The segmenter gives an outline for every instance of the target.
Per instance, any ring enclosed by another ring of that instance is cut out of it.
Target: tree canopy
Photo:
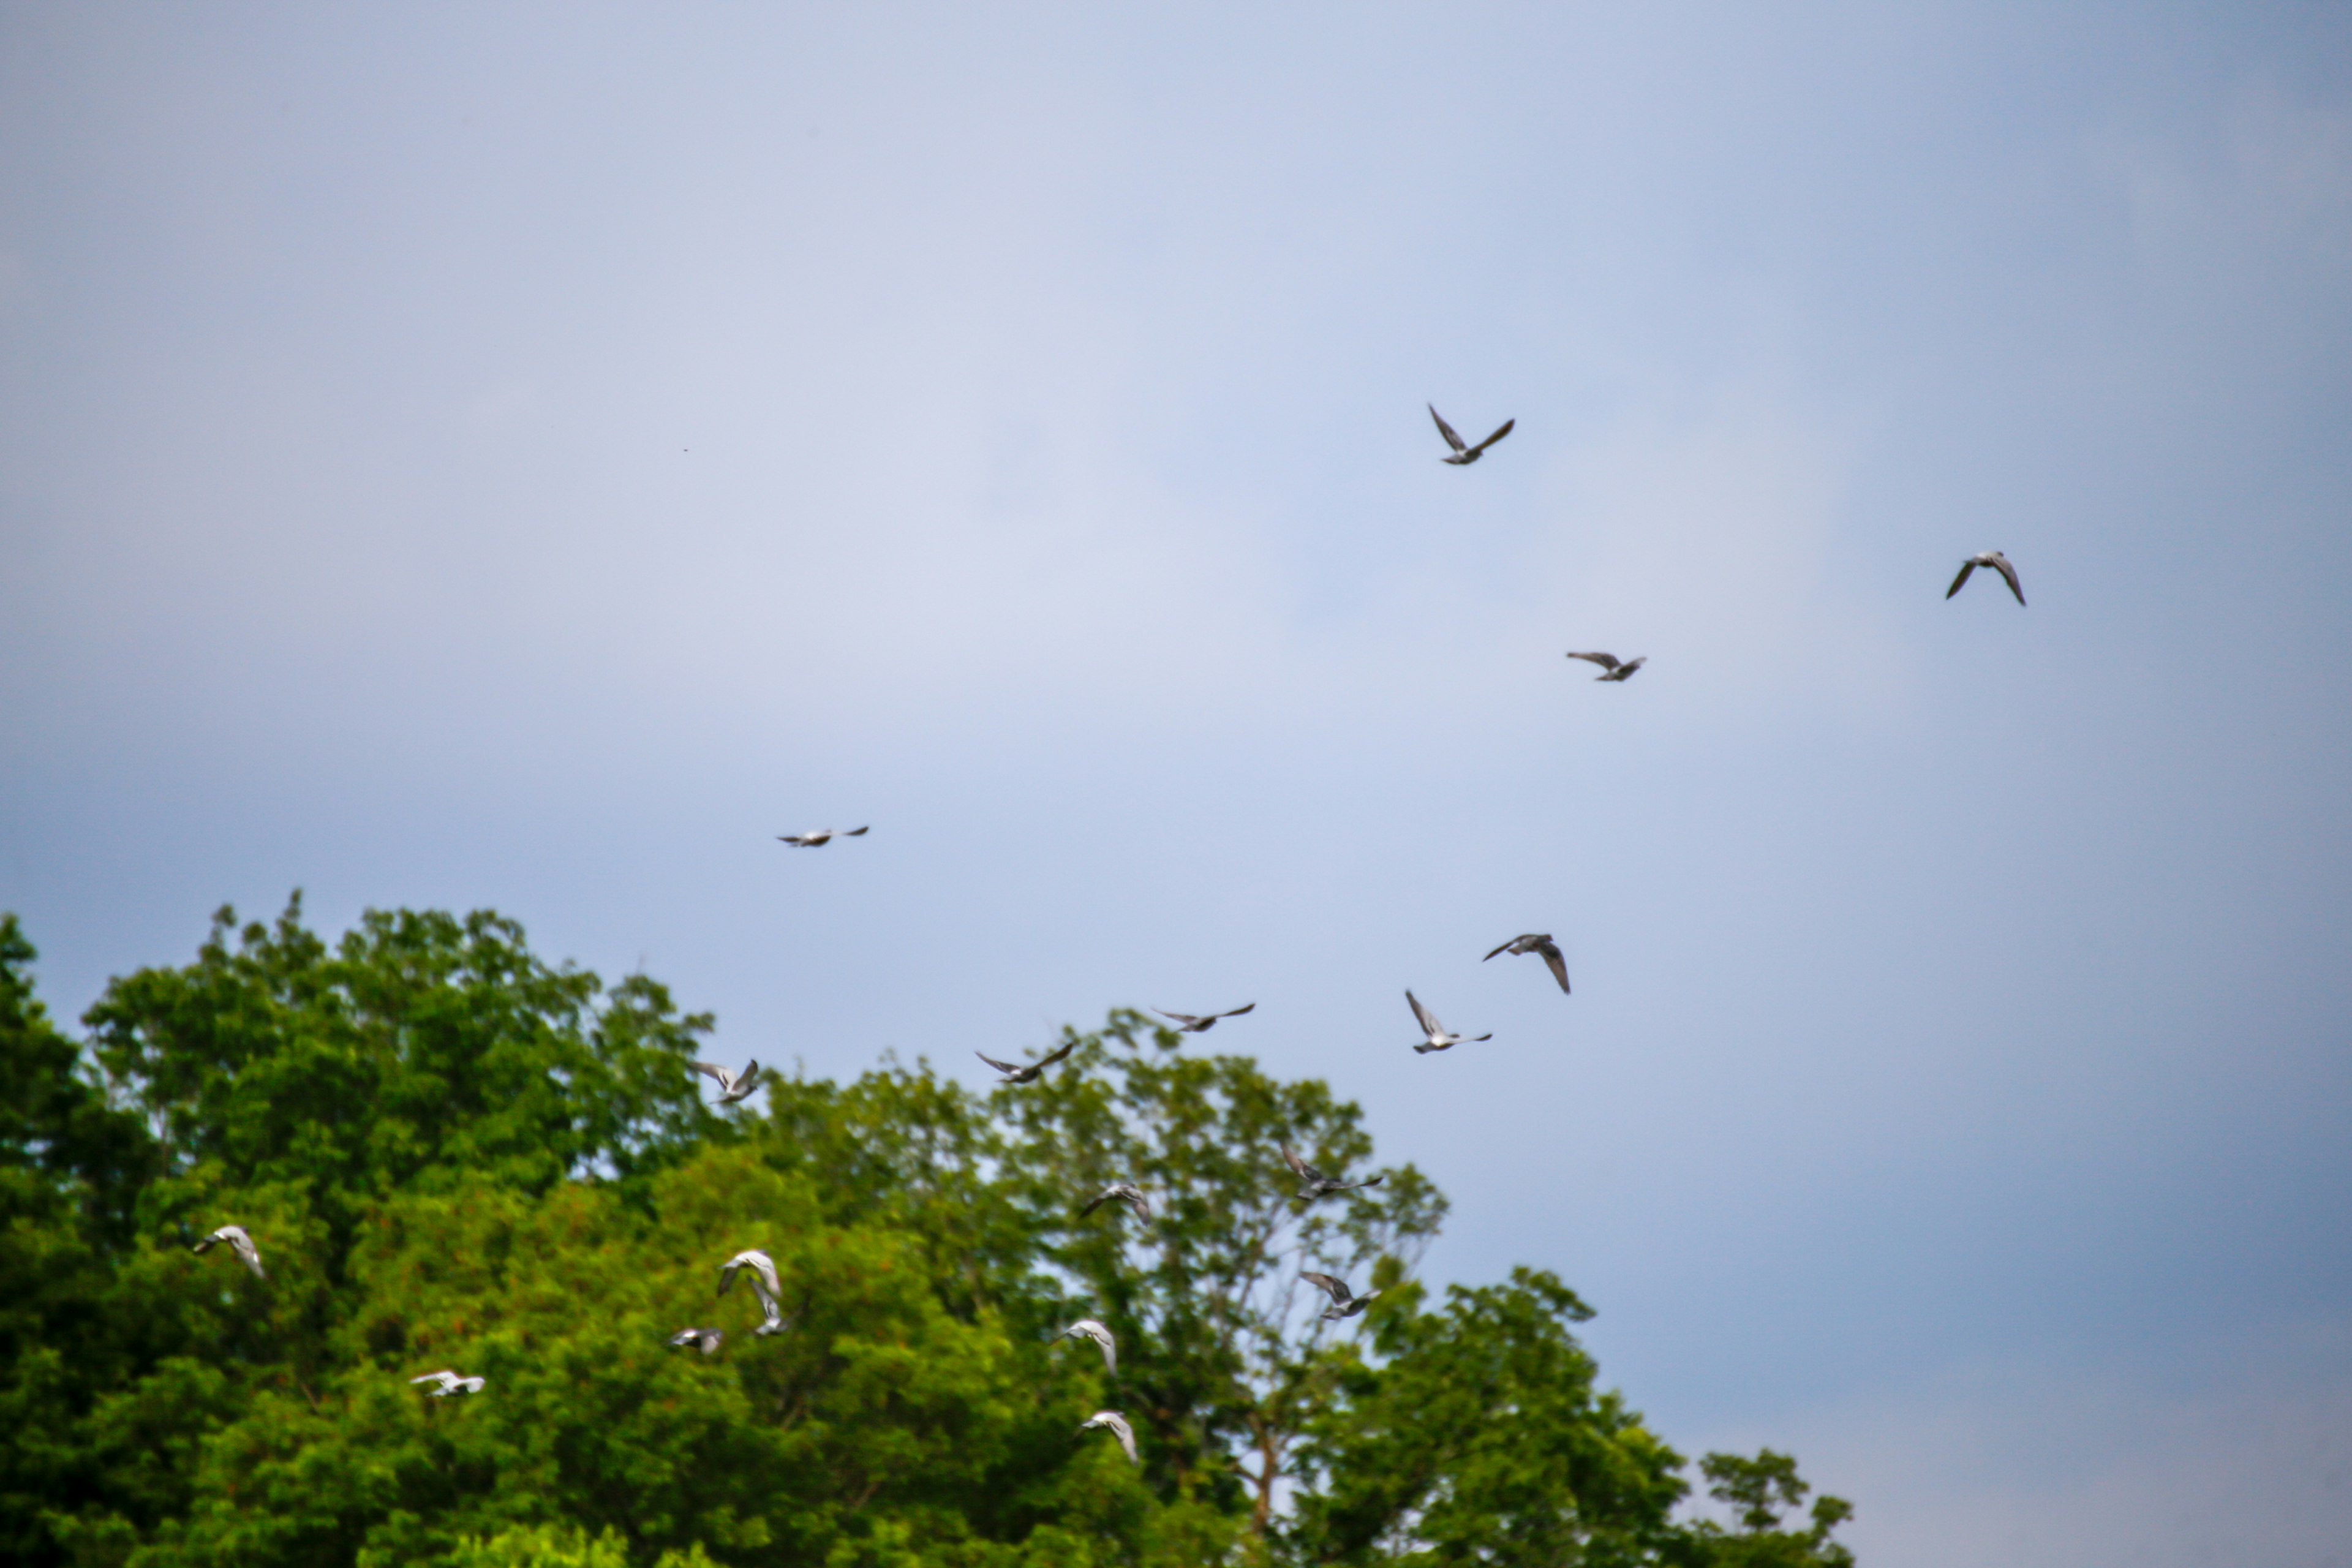
[[[193,963],[117,978],[69,1038],[34,995],[32,947],[11,915],[0,927],[0,1557],[22,1564],[685,1568],[747,1563],[964,1568],[1219,1563],[1827,1565],[1852,1562],[1832,1537],[1850,1505],[1811,1492],[1786,1455],[1706,1455],[1697,1471],[1725,1518],[1694,1510],[1687,1463],[1611,1390],[1572,1331],[1591,1310],[1541,1269],[1433,1296],[1412,1275],[1447,1205],[1412,1166],[1378,1167],[1360,1111],[1317,1080],[1286,1082],[1119,1009],[1037,1082],[980,1093],[890,1058],[850,1082],[779,1075],[759,1103],[710,1110],[689,1064],[710,1023],[641,976],[616,984],[534,957],[516,923],[489,913],[373,912],[331,944],[304,925],[298,900],[269,924],[219,912]],[[754,1247],[774,1260],[782,1331],[763,1336],[748,1293],[718,1294],[719,1263]],[[1328,1323],[1302,1268],[1381,1291],[1361,1316]],[[1286,1144],[1328,1173],[1379,1184],[1307,1203],[1281,1156]],[[252,1233],[265,1272],[191,1244],[224,1222]],[[479,1395],[431,1400],[407,1380],[446,1367],[485,1378]],[[1133,1423],[1139,1462],[1078,1422],[1106,1407]],[[1118,1366],[1057,1331],[1084,1316],[1113,1331]],[[1150,1194],[1151,1219],[1086,1201],[1119,1180]],[[667,1345],[687,1326],[725,1331],[718,1355]]]

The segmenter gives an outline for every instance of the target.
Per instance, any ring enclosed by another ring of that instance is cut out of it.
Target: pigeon
[[[1087,1216],[1107,1203],[1116,1200],[1126,1204],[1147,1224],[1152,1219],[1151,1208],[1144,1194],[1131,1184],[1118,1183],[1108,1186],[1084,1207],[1081,1217]]]
[[[779,841],[796,847],[813,847],[824,846],[836,837],[846,837],[863,836],[869,831],[870,825],[848,830],[836,830],[830,827],[801,834],[778,836]]]
[[[1426,1042],[1413,1047],[1417,1054],[1445,1050],[1459,1043],[1475,1043],[1491,1039],[1491,1032],[1478,1037],[1465,1037],[1448,1034],[1434,1016],[1420,1003],[1408,988],[1405,994],[1415,1018],[1426,1035]]]
[[[1240,1007],[1206,1016],[1194,1016],[1152,1008],[1162,1016],[1175,1021],[1178,1026],[1176,1032],[1186,1034],[1203,1033],[1212,1028],[1219,1019],[1242,1016],[1252,1012],[1255,1006],[1253,1003]]]
[[[2025,603],[2017,572],[2002,552],[1992,550],[1969,558],[1963,564],[1947,593],[1948,600],[1958,594],[1977,568],[1983,567],[1994,570],[2002,577],[2019,604],[2023,606]]]
[[[1299,1200],[1309,1201],[1324,1196],[1379,1184],[1384,1180],[1384,1174],[1376,1174],[1363,1181],[1351,1184],[1339,1181],[1326,1175],[1306,1162],[1287,1143],[1281,1145],[1284,1161],[1304,1184],[1296,1195]]]
[[[724,1338],[723,1331],[713,1328],[689,1328],[681,1331],[670,1337],[667,1343],[673,1347],[698,1348],[706,1356],[717,1353]]]
[[[1529,933],[1518,936],[1491,951],[1482,962],[1506,952],[1519,955],[1534,952],[1541,955],[1564,994],[1570,994],[1570,980],[1563,955],[1549,933]]]
[[[217,1244],[226,1243],[257,1278],[267,1279],[257,1247],[243,1226],[232,1224],[222,1226],[194,1245],[193,1250],[200,1256]]]
[[[1332,1304],[1320,1314],[1323,1321],[1338,1321],[1362,1312],[1372,1300],[1382,1292],[1376,1290],[1355,1297],[1343,1280],[1328,1275],[1303,1270],[1300,1278],[1321,1288],[1331,1296]]]
[[[753,1271],[750,1278],[751,1287],[763,1309],[763,1322],[754,1331],[755,1335],[764,1336],[782,1332],[784,1327],[777,1300],[780,1289],[776,1268],[768,1255],[759,1249],[748,1249],[737,1255],[722,1267],[719,1294],[725,1295],[738,1270],[748,1268]]]
[[[1594,679],[1601,681],[1622,682],[1627,679],[1646,662],[1646,656],[1638,657],[1629,661],[1621,662],[1613,655],[1604,652],[1590,651],[1586,652],[1568,652],[1565,657],[1591,661],[1603,668],[1605,672]]]
[[[1515,418],[1507,421],[1476,447],[1466,447],[1456,432],[1437,414],[1433,405],[1429,410],[1441,434],[1453,451],[1441,460],[1454,466],[1466,466],[1478,460],[1487,447],[1507,436],[1515,426]]]
[[[720,1085],[721,1093],[715,1103],[721,1107],[732,1105],[745,1099],[756,1089],[760,1072],[759,1065],[754,1058],[738,1074],[718,1064],[698,1061],[692,1064],[695,1070],[711,1078]]]
[[[1035,1062],[1019,1065],[1004,1062],[975,1051],[980,1059],[1005,1075],[1002,1081],[1008,1084],[1024,1084],[1035,1081],[1042,1074],[1044,1068],[1063,1059],[1073,1052],[1079,1042],[1074,1037]]]
[[[443,1370],[410,1379],[412,1385],[434,1382],[438,1385],[427,1391],[427,1397],[441,1398],[457,1394],[468,1394],[480,1392],[487,1381],[481,1376],[461,1376],[454,1371]]]
[[[1081,1425],[1079,1432],[1098,1428],[1109,1430],[1114,1434],[1131,1463],[1139,1462],[1132,1428],[1123,1415],[1112,1411],[1099,1411]]]
[[[1083,1338],[1097,1343],[1102,1352],[1107,1373],[1116,1376],[1116,1348],[1114,1337],[1106,1325],[1093,1319],[1080,1319],[1058,1333],[1055,1338]]]

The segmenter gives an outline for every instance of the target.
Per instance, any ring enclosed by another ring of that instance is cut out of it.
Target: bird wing
[[[1418,1001],[1409,988],[1405,994],[1414,1016],[1428,1037],[1433,1039],[1443,1037],[1444,1034],[1444,1026],[1430,1011]]]
[[[719,1083],[723,1092],[733,1088],[735,1079],[731,1070],[720,1065],[708,1062],[697,1061],[692,1064],[693,1069],[710,1078]]]
[[[1493,1039],[1493,1036],[1490,1032],[1477,1037],[1457,1037],[1460,1043],[1477,1043]]]
[[[860,826],[855,829],[845,830],[840,835],[843,837],[857,837],[866,835],[869,830],[870,825]]]
[[[1475,448],[1475,452],[1481,452],[1508,435],[1514,427],[1516,422],[1515,417],[1507,420]]]
[[[1117,1196],[1134,1209],[1141,1219],[1148,1223],[1152,1220],[1153,1215],[1151,1207],[1147,1197],[1140,1190],[1130,1185],[1125,1185]]]
[[[1515,938],[1497,946],[1486,954],[1482,962],[1487,961],[1512,949],[1517,939]]]
[[[1569,975],[1562,952],[1555,943],[1548,941],[1538,943],[1536,950],[1543,958],[1564,994],[1571,994]]]
[[[772,1258],[762,1251],[753,1250],[744,1255],[743,1260],[755,1270],[760,1281],[764,1284],[771,1298],[780,1293],[778,1274]]]
[[[413,1385],[427,1383],[437,1383],[446,1387],[458,1380],[454,1371],[444,1370],[408,1379]]]
[[[976,1050],[975,1055],[986,1064],[1007,1075],[1016,1074],[1022,1069],[1010,1063],[1004,1062],[989,1057],[984,1053]]]
[[[1997,553],[1990,563],[1999,571],[2021,607],[2025,603],[2019,577],[2013,566],[2005,557]]]
[[[1071,1054],[1080,1042],[1078,1038],[1073,1037],[1066,1042],[1058,1048],[1043,1057],[1034,1065],[1039,1068],[1057,1063]]]
[[[808,841],[808,837],[803,835],[782,835],[777,837],[780,841],[796,847],[804,847]]]
[[[239,1228],[229,1239],[232,1247],[243,1262],[259,1278],[266,1278],[257,1248],[247,1235]]]
[[[1119,1195],[1118,1188],[1115,1186],[1105,1190],[1084,1205],[1081,1212],[1081,1218],[1089,1216],[1097,1209]]]
[[[736,1094],[738,1098],[748,1094],[759,1079],[761,1069],[755,1058],[748,1062],[740,1079],[729,1086],[729,1092]]]
[[[1459,453],[1465,449],[1465,443],[1453,428],[1434,410],[1433,405],[1430,405],[1429,410],[1439,431],[1453,451]]]
[[[1619,667],[1619,661],[1613,655],[1604,652],[1590,651],[1586,652],[1568,652],[1565,657],[1592,662],[1612,671]]]
[[[1254,1012],[1255,1002],[1213,1016],[1220,1018],[1235,1017]]]
[[[1978,563],[1974,559],[1965,562],[1948,590],[1947,595],[1948,599],[1955,595],[1970,577]]]
[[[1287,1143],[1281,1145],[1281,1150],[1285,1162],[1294,1173],[1303,1180],[1312,1182],[1323,1179],[1320,1173],[1300,1157]]]
[[[1193,1028],[1203,1021],[1198,1016],[1156,1008],[1150,1009],[1164,1017],[1176,1021],[1187,1029]]]
[[[1345,1305],[1350,1297],[1350,1290],[1344,1281],[1326,1274],[1303,1270],[1299,1278],[1324,1289],[1330,1297],[1335,1305]]]

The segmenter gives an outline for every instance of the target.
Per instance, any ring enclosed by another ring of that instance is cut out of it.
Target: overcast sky
[[[1456,1202],[1433,1278],[1549,1267],[1593,1300],[1603,1371],[1683,1448],[1772,1443],[1861,1509],[1848,1534],[1872,1568],[2305,1568],[2352,1557],[2352,10],[2339,5],[1379,6],[295,7],[13,5],[0,12],[0,903],[24,915],[52,1009],[76,1016],[115,973],[190,959],[215,905],[269,915],[296,886],[331,931],[369,906],[497,907],[551,957],[654,975],[719,1016],[719,1053],[852,1074],[891,1047],[964,1078],[1116,1005],[1259,1008],[1208,1038],[1361,1100],[1384,1158],[1420,1163]],[[1577,993],[1486,949],[1529,929],[1559,936]],[[1486,1045],[1416,1058],[1404,986]],[[1472,436],[1518,420],[1476,468],[1446,468],[1425,402]],[[1985,577],[1944,600],[1961,559],[1997,547],[2019,564],[2030,609]],[[1599,685],[1570,647],[1649,657],[1632,682]],[[871,821],[869,837],[794,852],[773,834]]]

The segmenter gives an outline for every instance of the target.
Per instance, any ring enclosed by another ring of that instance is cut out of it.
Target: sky
[[[551,957],[657,978],[718,1018],[716,1054],[850,1075],[893,1049],[963,1079],[1118,1005],[1258,1009],[1201,1042],[1329,1081],[1455,1204],[1426,1275],[1474,1282],[1530,1262],[1590,1299],[1603,1373],[1683,1450],[1772,1444],[1860,1510],[1845,1536],[1873,1568],[2306,1568],[2352,1552],[2352,10],[2112,3],[2057,5],[534,6],[8,6],[0,16],[0,900],[24,918],[51,1010],[74,1018],[116,973],[191,959],[214,908],[273,915],[296,888],[326,931],[373,907],[498,908]],[[1558,936],[1577,986],[1563,999],[1533,958],[1478,959],[1522,931]],[[1486,1044],[1418,1058],[1403,988]],[[1426,404],[1470,435],[1518,422],[1475,468],[1445,467]],[[2018,563],[2030,608],[1983,576],[1945,599],[1959,562],[1991,548]],[[775,834],[871,822],[869,837],[793,851]],[[1564,651],[1648,657],[1621,686]]]

